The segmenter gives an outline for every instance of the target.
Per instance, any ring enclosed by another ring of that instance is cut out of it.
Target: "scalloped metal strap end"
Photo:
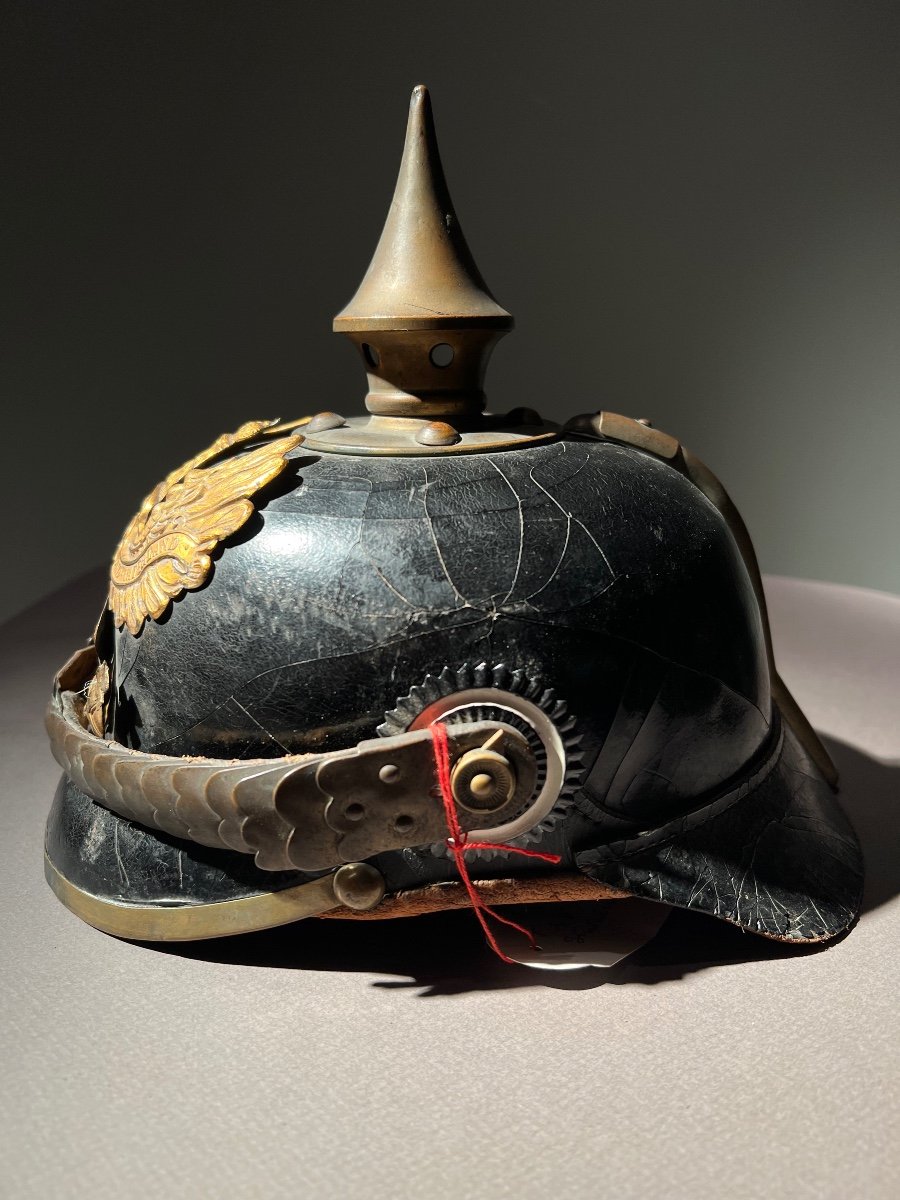
[[[387,851],[430,844],[448,836],[443,808],[435,789],[435,766],[430,729],[370,740],[331,754],[286,756],[280,759],[236,760],[176,757],[133,750],[97,736],[87,728],[83,692],[100,665],[93,647],[78,652],[60,671],[45,720],[53,754],[72,782],[89,797],[127,819],[203,845],[252,854],[261,870],[322,871]],[[459,778],[459,821],[466,833],[485,824],[486,812],[498,827],[515,815],[534,784],[532,753],[520,734],[494,720],[448,728],[453,761],[466,757],[467,769]],[[494,797],[486,809],[484,797],[469,794],[472,785],[483,792],[492,772],[510,776],[514,785],[486,790]],[[471,754],[483,750],[483,771],[471,771]]]

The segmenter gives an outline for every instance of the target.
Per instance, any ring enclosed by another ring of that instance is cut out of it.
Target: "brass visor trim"
[[[256,932],[315,916],[348,919],[397,919],[468,907],[471,902],[462,885],[454,882],[431,885],[389,896],[377,903],[374,895],[367,899],[367,908],[352,908],[340,900],[335,890],[336,873],[278,892],[204,904],[170,906],[125,904],[101,899],[76,886],[59,871],[45,853],[45,878],[60,901],[81,920],[106,934],[130,940],[154,942],[192,941]],[[630,898],[627,892],[572,872],[531,879],[496,879],[476,881],[475,885],[488,903],[495,905],[605,901]]]
[[[281,891],[224,901],[191,905],[142,905],[119,903],[102,899],[82,890],[65,877],[45,855],[45,877],[60,901],[79,918],[103,932],[122,938],[140,941],[174,942],[200,940],[264,930],[320,914],[341,906],[334,887],[335,873]]]

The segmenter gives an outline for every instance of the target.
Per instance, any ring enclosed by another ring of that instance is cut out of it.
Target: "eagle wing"
[[[237,442],[237,435],[227,435],[235,440],[226,444],[220,438],[213,453],[206,451],[172,474],[149,496],[127,527],[114,556],[110,575],[109,604],[117,624],[137,636],[146,618],[159,618],[182,591],[197,589],[206,581],[211,565],[210,554],[217,544],[241,528],[256,508],[251,498],[285,468],[287,454],[304,440],[300,435],[279,438],[207,467],[200,465]]]

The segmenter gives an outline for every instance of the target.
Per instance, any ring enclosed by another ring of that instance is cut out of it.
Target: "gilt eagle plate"
[[[235,433],[221,435],[212,445],[167,476],[145,499],[128,525],[115,552],[111,568],[108,602],[117,626],[137,636],[147,618],[158,619],[181,592],[200,588],[211,569],[211,551],[245,524],[256,508],[251,498],[286,468],[286,455],[304,440],[300,434],[264,440],[269,432],[282,433],[288,426],[276,426],[274,421],[252,421],[241,426]],[[220,457],[261,438],[262,445]]]

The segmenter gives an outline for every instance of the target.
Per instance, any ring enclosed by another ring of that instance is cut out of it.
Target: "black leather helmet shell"
[[[566,787],[550,818],[520,841],[562,855],[561,871],[577,870],[630,893],[722,916],[751,931],[796,941],[831,937],[849,925],[858,907],[861,874],[857,844],[828,787],[772,703],[760,614],[743,559],[721,514],[693,484],[670,465],[633,447],[574,436],[522,450],[431,459],[295,454],[250,525],[224,547],[204,588],[183,593],[161,621],[147,620],[138,636],[106,626],[113,664],[112,735],[121,743],[162,754],[249,758],[341,749],[411,720],[438,696],[477,689],[538,699],[560,728],[566,756]],[[206,848],[147,831],[86,799],[65,781],[51,818],[47,853],[64,876],[93,895],[129,902],[199,904],[292,886],[308,875],[259,871],[245,855]],[[453,862],[438,845],[382,854],[376,860],[391,893],[453,878]],[[553,872],[546,864],[481,853],[471,868],[481,879]]]

